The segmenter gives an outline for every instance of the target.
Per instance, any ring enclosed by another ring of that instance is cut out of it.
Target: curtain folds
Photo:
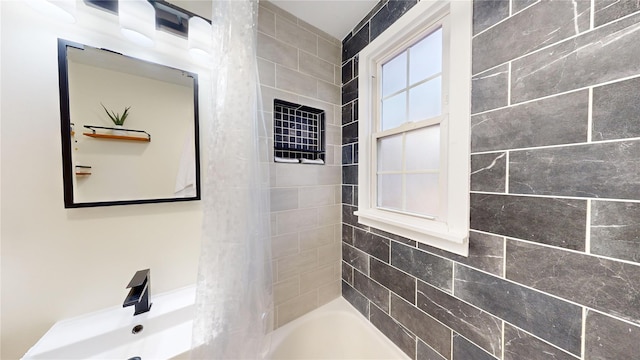
[[[243,0],[213,1],[212,23],[214,46],[212,64],[212,102],[213,116],[206,132],[207,155],[203,193],[203,233],[197,285],[196,314],[194,322],[192,359],[263,359],[268,350],[268,333],[273,329],[273,309],[269,201],[269,181],[265,123],[262,115],[257,68],[256,47],[257,1]]]

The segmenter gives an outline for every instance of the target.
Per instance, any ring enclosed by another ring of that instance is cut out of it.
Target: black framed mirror
[[[64,208],[122,205],[201,200],[198,104],[198,79],[197,74],[134,58],[116,52],[58,39],[59,82],[64,198]]]

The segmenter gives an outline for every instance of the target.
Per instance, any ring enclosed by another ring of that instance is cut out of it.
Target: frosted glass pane
[[[417,121],[431,118],[441,114],[441,78],[439,75],[438,77],[420,85],[410,89],[409,108],[409,121]]]
[[[396,135],[378,139],[377,150],[378,166],[377,171],[400,171],[402,168],[402,134]]]
[[[439,206],[439,195],[438,174],[406,174],[406,211],[423,215],[435,216],[438,212]]]
[[[406,133],[405,145],[406,149],[406,171],[419,170],[430,170],[439,169],[440,151],[440,125],[435,125],[415,130]]]
[[[406,122],[406,91],[387,99],[382,101],[382,130],[394,128]]]
[[[442,71],[442,29],[440,28],[410,48],[410,85],[414,84],[429,77],[437,74]]]
[[[397,175],[378,175],[378,187],[377,191],[378,197],[378,207],[386,208],[389,209],[402,210],[402,175]]]
[[[382,96],[385,97],[402,89],[407,87],[407,52],[402,53],[382,66]]]

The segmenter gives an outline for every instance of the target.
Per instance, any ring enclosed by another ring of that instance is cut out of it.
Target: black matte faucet
[[[150,281],[150,269],[137,271],[127,286],[127,288],[132,288],[123,303],[123,307],[127,307],[135,304],[135,309],[134,316],[144,313],[149,311],[152,305],[149,301]]]

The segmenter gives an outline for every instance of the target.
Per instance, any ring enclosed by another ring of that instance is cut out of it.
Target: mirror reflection
[[[106,50],[59,40],[61,115],[65,208],[195,200],[200,199],[198,132],[197,74],[192,73],[144,61]]]

